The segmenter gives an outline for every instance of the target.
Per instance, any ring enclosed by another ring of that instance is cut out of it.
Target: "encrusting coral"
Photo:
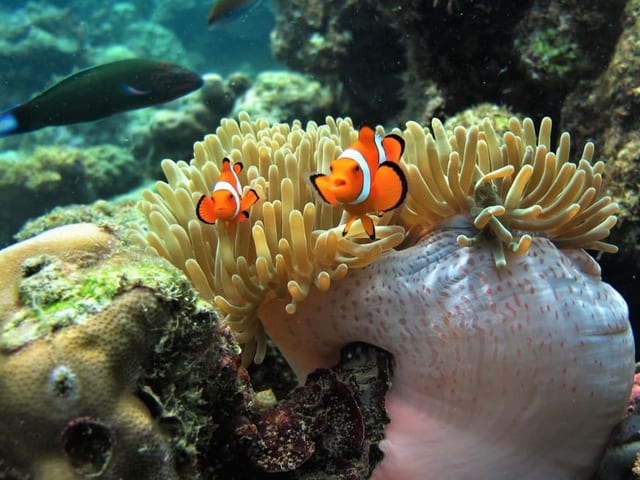
[[[141,360],[146,355],[155,335],[148,335],[149,325],[166,318],[161,300],[148,288],[124,288],[126,280],[121,277],[122,295],[105,304],[93,299],[107,300],[102,290],[108,283],[107,279],[98,280],[94,268],[113,255],[118,242],[113,232],[91,224],[76,224],[55,229],[1,251],[0,264],[5,275],[0,294],[0,409],[2,463],[24,472],[24,478],[68,479],[93,477],[114,478],[149,473],[151,478],[171,478],[169,462],[166,467],[150,467],[170,454],[165,436],[157,429],[147,409],[133,393],[134,384]],[[136,442],[145,442],[147,454],[136,454]]]
[[[170,480],[180,478],[190,460],[184,452],[200,437],[208,438],[204,428],[184,432],[196,423],[197,407],[186,413],[180,408],[189,392],[170,373],[161,376],[171,396],[158,387],[154,404],[146,399],[154,393],[141,379],[149,361],[153,356],[155,369],[170,368],[180,376],[180,355],[172,352],[170,344],[182,335],[177,327],[189,313],[190,322],[206,325],[201,334],[210,340],[215,333],[212,317],[196,310],[194,293],[182,274],[162,258],[145,256],[139,249],[124,248],[123,238],[112,229],[84,223],[58,227],[0,251],[0,267],[3,277],[0,287],[0,462],[0,477],[57,480],[92,478],[110,479],[137,478]],[[171,414],[180,419],[182,428],[167,430],[158,418],[167,406],[173,409]],[[200,379],[197,358],[189,360],[190,382],[195,386]],[[220,385],[214,378],[221,370],[213,367],[201,374],[212,385]],[[197,327],[190,327],[189,342],[193,352],[197,351]],[[211,395],[199,389],[198,404],[210,401]],[[208,361],[223,361],[209,353]],[[207,412],[206,421],[212,422],[212,413]],[[146,381],[153,381],[153,374],[147,374]],[[219,342],[219,350],[225,349],[224,342]]]
[[[327,118],[325,125],[272,125],[240,115],[240,121],[224,120],[216,133],[195,144],[193,162],[162,162],[169,183],[158,182],[157,193],[147,191],[141,206],[152,227],[145,241],[186,273],[204,298],[214,302],[249,356],[260,362],[268,334],[302,379],[315,368],[334,365],[341,347],[352,341],[367,341],[394,355],[394,377],[385,403],[391,420],[380,446],[385,455],[371,478],[498,478],[580,478],[592,475],[610,431],[625,408],[634,368],[634,348],[624,299],[600,278],[599,266],[581,248],[613,252],[616,248],[604,241],[616,220],[617,205],[606,196],[602,185],[603,162],[592,162],[593,145],[587,145],[578,164],[569,162],[569,135],[563,134],[554,153],[550,146],[551,120],[544,119],[537,134],[531,119],[509,121],[509,130],[499,139],[488,120],[477,127],[458,127],[448,136],[438,120],[432,122],[433,133],[411,121],[404,131],[393,130],[407,142],[402,161],[410,188],[404,206],[377,219],[377,240],[371,243],[357,224],[342,238],[343,212],[316,201],[306,183],[309,173],[328,171],[328,163],[357,137],[350,120]],[[241,183],[256,190],[261,200],[251,208],[249,221],[231,227],[203,225],[195,216],[195,203],[215,183],[223,157],[244,162]]]

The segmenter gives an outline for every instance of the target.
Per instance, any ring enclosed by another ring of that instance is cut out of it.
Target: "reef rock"
[[[76,224],[59,227],[0,251],[0,266],[4,275],[0,287],[0,478],[56,479],[158,479],[197,478],[197,445],[215,449],[214,432],[220,438],[226,430],[220,427],[215,411],[234,412],[222,404],[236,401],[237,347],[228,332],[218,327],[213,313],[197,301],[185,277],[166,262],[133,247],[113,231],[90,224]]]

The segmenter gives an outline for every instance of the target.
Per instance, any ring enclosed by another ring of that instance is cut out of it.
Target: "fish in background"
[[[262,2],[262,0],[215,0],[213,3],[208,15],[207,21],[210,26],[216,23],[226,20],[230,20],[237,17],[250,10]]]
[[[173,100],[201,87],[204,81],[197,73],[180,66],[166,62],[141,59],[127,59],[92,67],[78,72],[66,78],[24,103],[0,113],[0,136],[24,133],[49,126],[57,126],[97,120],[120,112],[152,106]]]

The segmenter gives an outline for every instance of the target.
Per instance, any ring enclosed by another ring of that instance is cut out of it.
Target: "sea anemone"
[[[192,163],[164,161],[162,166],[169,183],[158,182],[157,193],[146,191],[141,206],[152,228],[145,239],[152,248],[184,270],[203,297],[214,302],[245,348],[245,360],[263,358],[267,336],[273,340],[302,380],[312,369],[334,365],[342,345],[359,340],[384,348],[394,355],[394,379],[385,404],[391,420],[381,447],[385,457],[372,474],[375,479],[470,478],[589,478],[611,429],[625,408],[634,368],[634,349],[624,299],[600,278],[599,266],[582,248],[613,252],[617,249],[604,241],[616,221],[618,206],[605,195],[602,183],[603,162],[592,162],[594,147],[588,143],[578,164],[569,162],[569,134],[562,135],[555,153],[550,146],[551,120],[544,119],[537,134],[531,119],[509,121],[509,130],[500,138],[487,120],[478,127],[456,127],[449,136],[438,119],[432,122],[433,133],[412,121],[400,132],[406,143],[403,162],[410,190],[403,207],[376,220],[377,241],[371,242],[357,224],[345,238],[341,236],[343,211],[320,203],[307,186],[309,173],[328,171],[328,163],[357,137],[350,120],[327,118],[325,125],[273,125],[241,115],[239,122],[225,119],[214,134],[195,144]],[[260,196],[247,222],[210,226],[197,221],[194,205],[216,180],[223,157],[245,164],[240,180]]]
[[[349,269],[363,267],[375,261],[383,251],[393,248],[403,240],[405,229],[399,225],[389,225],[390,214],[381,218],[376,230],[378,239],[371,243],[362,229],[355,228],[348,238],[343,238],[339,225],[342,212],[317,200],[307,182],[309,172],[328,170],[329,163],[339,151],[354,141],[357,135],[349,119],[328,119],[326,125],[319,126],[311,121],[304,129],[300,123],[271,125],[265,120],[251,121],[247,114],[240,114],[240,122],[224,119],[215,134],[194,145],[194,160],[190,163],[165,160],[161,164],[169,183],[157,182],[157,193],[146,191],[141,206],[152,228],[146,238],[150,246],[185,272],[202,296],[214,302],[234,331],[239,343],[245,345],[244,358],[262,362],[266,348],[266,337],[258,315],[259,306],[273,299],[286,299],[285,310],[291,315],[314,288],[326,292],[333,282],[344,277]],[[249,222],[229,226],[221,222],[214,226],[204,224],[196,218],[195,206],[201,195],[208,193],[220,174],[220,167],[225,156],[245,166],[240,175],[241,183],[255,189],[260,199],[251,209]]]

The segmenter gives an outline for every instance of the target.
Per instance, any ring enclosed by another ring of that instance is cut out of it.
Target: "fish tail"
[[[18,120],[14,114],[12,109],[11,110],[0,113],[0,136],[4,136],[19,132],[19,124]]]

